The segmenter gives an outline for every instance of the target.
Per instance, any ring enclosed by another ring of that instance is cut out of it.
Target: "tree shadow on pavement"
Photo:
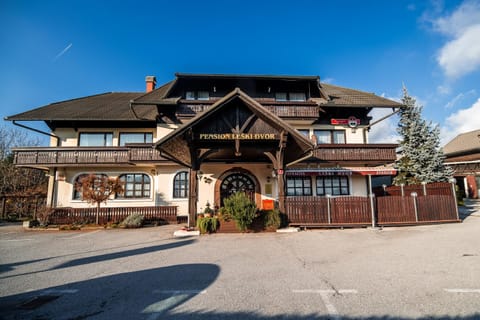
[[[156,318],[156,315],[163,315],[188,300],[200,294],[215,281],[220,272],[220,268],[214,264],[184,264],[134,272],[130,272],[77,282],[9,296],[0,297],[0,319],[84,319],[94,315],[96,319],[133,319]]]
[[[0,320],[17,319],[84,319],[88,318],[101,319],[237,319],[270,320],[322,320],[333,319],[356,320],[466,320],[480,319],[480,313],[464,316],[453,317],[447,316],[401,317],[385,315],[358,317],[315,313],[307,314],[289,314],[265,315],[259,310],[226,312],[213,310],[222,310],[222,307],[228,307],[229,301],[227,296],[223,299],[212,299],[208,294],[209,288],[217,279],[221,270],[217,264],[198,264],[182,264],[140,271],[112,275],[24,293],[0,297]],[[194,298],[199,299],[193,305],[202,305],[201,310],[187,304]]]
[[[464,206],[459,206],[458,209],[459,215],[461,220],[464,220],[480,210],[480,201],[478,200],[465,199],[464,202],[465,200]]]
[[[127,250],[111,253],[102,254],[98,255],[75,259],[58,265],[52,268],[31,272],[0,277],[2,279],[36,273],[67,268],[72,267],[89,264],[111,260],[138,255],[144,254],[176,248],[194,243],[196,239],[189,239],[153,246],[149,246],[135,249]],[[9,264],[0,265],[1,272],[11,271],[15,266],[48,260],[53,258],[45,258],[41,259]]]

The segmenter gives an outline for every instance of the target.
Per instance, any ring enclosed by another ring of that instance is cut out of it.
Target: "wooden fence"
[[[151,206],[149,207],[106,207],[100,208],[99,219],[99,224],[116,223],[123,221],[128,216],[132,214],[140,214],[144,216],[146,222],[171,223],[177,223],[177,206]],[[95,223],[96,219],[96,207],[91,207],[87,208],[55,208],[52,214],[48,218],[48,222],[51,224],[71,224],[75,223],[82,224]]]
[[[286,198],[286,212],[291,225],[300,225],[304,226],[313,225],[337,226],[358,225],[368,225],[372,222],[370,199],[367,197],[340,197],[296,196]]]
[[[451,183],[436,183],[430,185],[408,186],[401,191],[400,187],[388,188],[388,192],[384,192],[385,196],[371,197],[356,197],[350,196],[334,197],[298,196],[286,198],[285,206],[290,225],[305,226],[323,226],[386,225],[454,222],[459,220],[455,197]]]

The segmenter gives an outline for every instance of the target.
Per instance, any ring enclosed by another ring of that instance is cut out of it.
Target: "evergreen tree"
[[[407,184],[418,184],[422,182],[430,183],[433,182],[448,181],[452,176],[453,172],[451,168],[444,166],[444,156],[443,151],[440,147],[439,128],[423,120],[421,116],[422,106],[418,106],[415,99],[409,95],[407,90],[404,86],[402,102],[403,106],[399,113],[400,115],[399,125],[397,130],[402,139],[400,143],[401,153],[400,158],[396,161],[395,166],[399,171],[398,175],[394,180],[394,185]]]

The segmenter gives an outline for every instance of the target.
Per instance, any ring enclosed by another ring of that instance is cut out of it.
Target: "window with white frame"
[[[298,129],[299,132],[303,135],[308,138],[310,138],[310,130],[308,129]]]
[[[145,174],[141,173],[130,173],[128,174],[123,174],[118,177],[120,181],[123,185],[124,190],[123,194],[117,194],[117,198],[150,198],[151,192],[151,180],[149,176]]]
[[[185,94],[185,99],[190,100],[209,100],[209,92],[207,91],[186,91]]]
[[[314,130],[314,134],[317,140],[317,144],[344,144],[346,143],[345,134],[345,130]]]
[[[335,175],[331,176],[316,176],[316,196],[335,195],[350,195],[349,188],[349,178],[346,176],[342,176]]]
[[[113,144],[113,133],[111,132],[82,132],[79,134],[79,138],[78,145],[81,146],[112,146]]]
[[[290,92],[289,95],[289,100],[292,101],[305,101],[306,99],[305,93],[303,92]]]
[[[306,101],[306,96],[304,92],[276,92],[275,95],[275,100],[278,101]]]
[[[182,171],[177,173],[174,177],[173,184],[173,198],[187,198],[188,196],[189,181],[188,177],[189,175],[187,171]]]
[[[311,196],[312,192],[311,177],[307,176],[301,176],[297,177],[287,177],[286,182],[287,196]]]
[[[129,143],[152,143],[153,141],[153,134],[150,132],[121,132],[119,135],[119,144],[120,146],[124,146]]]
[[[79,174],[75,179],[73,183],[73,194],[72,199],[75,200],[82,200],[82,192],[77,189],[80,188],[82,181],[82,179],[87,177],[90,175],[88,174]],[[105,174],[95,174],[95,176],[99,178],[98,181],[100,178],[104,178],[108,176]],[[97,179],[95,179],[95,180],[97,183]]]

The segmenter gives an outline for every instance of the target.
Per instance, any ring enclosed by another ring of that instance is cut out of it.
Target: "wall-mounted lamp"
[[[213,181],[214,180],[209,177],[204,177],[204,182],[208,184],[211,184]]]

